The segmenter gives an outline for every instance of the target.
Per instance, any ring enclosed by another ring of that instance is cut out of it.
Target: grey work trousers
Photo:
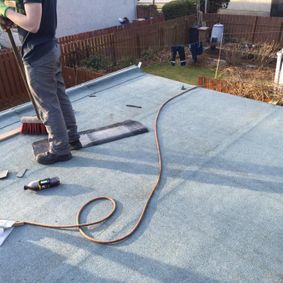
[[[36,61],[29,64],[25,63],[25,70],[28,83],[42,122],[46,127],[48,133],[49,149],[50,152],[60,155],[64,155],[70,152],[69,142],[75,141],[79,139],[79,135],[77,131],[77,124],[72,106],[68,96],[65,91],[65,87],[63,78],[60,60],[60,48],[57,44],[53,49]]]

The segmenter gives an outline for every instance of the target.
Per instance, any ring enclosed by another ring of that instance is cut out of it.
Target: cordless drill
[[[60,184],[60,180],[59,177],[55,177],[51,178],[48,178],[35,181],[30,182],[28,185],[24,186],[24,190],[40,191],[43,190],[53,187],[57,186]]]

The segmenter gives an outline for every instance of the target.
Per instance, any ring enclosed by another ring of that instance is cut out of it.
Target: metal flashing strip
[[[130,67],[122,69],[118,71],[114,72],[93,80],[89,81],[68,89],[67,92],[69,94],[73,97],[73,101],[77,101],[85,97],[89,96],[93,96],[97,93],[107,90],[145,75],[144,72],[137,66],[130,66]]]

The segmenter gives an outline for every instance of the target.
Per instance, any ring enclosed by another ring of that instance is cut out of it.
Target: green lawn
[[[160,63],[162,64],[157,64],[146,67],[143,68],[144,71],[151,74],[156,75],[174,80],[190,84],[197,85],[198,83],[198,77],[201,76],[209,77],[213,78],[214,76],[214,70],[199,66],[194,66],[190,65],[182,67],[181,65],[172,66],[168,63]]]

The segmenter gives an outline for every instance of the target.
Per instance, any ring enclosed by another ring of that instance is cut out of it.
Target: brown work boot
[[[36,158],[37,162],[44,165],[49,165],[58,162],[67,161],[71,159],[72,158],[72,154],[70,153],[63,155],[59,155],[52,153],[48,152],[44,152],[37,155]]]
[[[72,150],[80,150],[82,148],[82,144],[81,144],[80,140],[75,140],[77,141],[69,142],[70,148]]]

